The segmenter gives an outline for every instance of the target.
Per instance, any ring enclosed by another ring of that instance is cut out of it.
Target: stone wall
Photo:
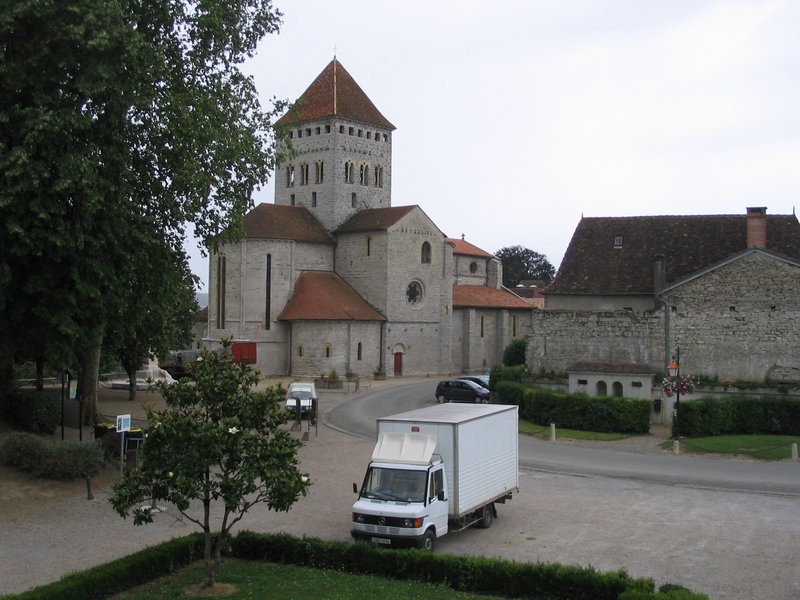
[[[663,312],[639,313],[632,311],[599,312],[585,311],[556,311],[545,309],[531,312],[531,332],[527,337],[526,356],[528,365],[533,373],[541,369],[563,371],[576,362],[590,361],[637,363],[647,364],[659,372],[664,371],[664,337]]]
[[[795,372],[800,366],[800,266],[759,252],[747,254],[689,281],[663,294],[667,305],[652,312],[625,310],[606,312],[579,310],[564,311],[547,309],[533,312],[532,331],[527,338],[527,359],[529,368],[535,371],[541,368],[562,370],[579,361],[603,361],[641,363],[649,365],[657,372],[663,372],[674,350],[679,347],[682,373],[717,376],[721,379],[760,379]]]
[[[700,373],[725,379],[740,379],[762,380],[777,372],[784,373],[800,366],[800,267],[755,251],[687,283],[664,295],[669,307],[669,336],[680,349],[681,368],[689,373]]]

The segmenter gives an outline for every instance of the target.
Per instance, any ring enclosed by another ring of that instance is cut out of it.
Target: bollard
[[[86,478],[87,496],[87,500],[93,500],[94,498],[91,487],[91,477],[87,476]]]
[[[554,423],[550,423],[550,441],[556,441],[556,427]]]
[[[673,454],[676,455],[680,455],[680,440],[675,439],[673,443]]]
[[[794,462],[798,462],[798,444],[793,442],[792,447],[792,459]]]

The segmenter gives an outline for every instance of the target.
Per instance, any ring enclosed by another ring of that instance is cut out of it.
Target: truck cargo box
[[[518,491],[518,407],[513,405],[469,404],[439,404],[377,419],[377,433],[413,433],[433,435],[437,441],[435,452],[444,459],[447,484],[451,495],[449,505],[450,518],[458,518],[489,503],[509,496],[513,491]]]

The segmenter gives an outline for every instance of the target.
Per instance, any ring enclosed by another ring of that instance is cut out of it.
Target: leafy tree
[[[154,240],[178,253],[189,223],[207,248],[215,248],[218,231],[241,232],[241,218],[251,205],[253,188],[264,183],[275,161],[271,122],[281,105],[266,113],[260,106],[252,79],[239,70],[264,35],[278,30],[281,14],[264,0],[6,0],[0,19],[0,310],[0,403],[6,385],[12,378],[14,359],[46,360],[55,366],[79,366],[79,393],[92,414],[96,412],[96,384],[101,345],[111,320],[126,310],[127,265],[149,247],[143,240]]]
[[[506,366],[510,366],[525,365],[526,361],[526,343],[524,339],[518,338],[512,340],[506,347],[503,352],[503,364]]]
[[[205,536],[206,585],[211,586],[220,562],[221,552],[231,529],[251,507],[264,502],[271,510],[287,511],[301,495],[306,496],[309,487],[308,476],[298,470],[297,451],[301,443],[282,427],[289,414],[279,406],[279,393],[277,387],[258,392],[253,389],[258,382],[257,371],[248,365],[234,363],[226,342],[224,352],[219,354],[206,351],[192,367],[193,383],[186,381],[160,386],[166,402],[164,411],[148,410],[148,425],[145,429],[146,438],[140,452],[140,466],[114,485],[111,503],[123,518],[132,512],[135,524],[151,523],[153,518],[150,507],[141,503],[164,501],[174,504],[184,517],[200,526]],[[212,537],[212,511],[222,512],[218,534]],[[198,517],[190,510],[193,500],[202,504],[202,514]]]
[[[103,350],[116,358],[125,370],[129,379],[129,400],[136,400],[136,372],[151,355],[162,357],[169,351],[184,347],[186,340],[191,338],[191,331],[198,308],[193,292],[195,276],[191,273],[185,253],[175,254],[163,245],[151,243],[152,247],[148,253],[141,252],[137,260],[126,271],[128,278],[126,287],[118,292],[125,295],[121,312],[109,321]]]
[[[503,269],[503,285],[510,288],[516,287],[521,280],[540,280],[548,284],[552,281],[556,270],[544,255],[519,245],[504,247],[495,254],[501,261]]]

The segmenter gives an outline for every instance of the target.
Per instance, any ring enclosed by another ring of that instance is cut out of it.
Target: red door
[[[394,376],[402,376],[402,362],[403,352],[396,352],[394,355]]]
[[[233,358],[235,363],[254,364],[257,362],[257,344],[254,342],[242,342],[240,343],[234,343],[232,349]]]

